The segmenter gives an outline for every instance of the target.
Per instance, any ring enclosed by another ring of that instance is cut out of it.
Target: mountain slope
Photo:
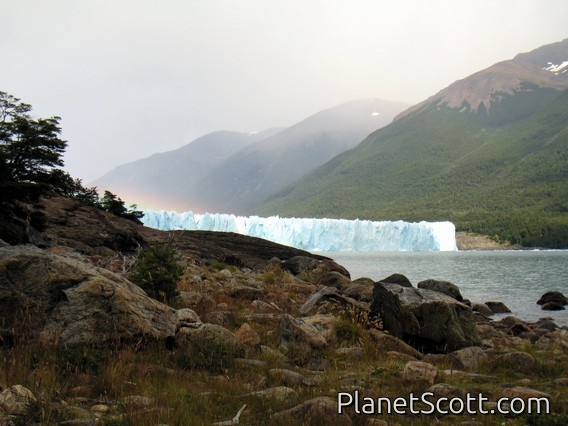
[[[264,132],[249,134],[226,131],[215,132],[199,138],[176,150],[155,154],[149,157],[119,166],[90,184],[119,194],[123,199],[144,201],[145,207],[163,209],[180,207],[184,205],[183,201],[189,188],[193,187],[201,177],[235,153],[250,144],[276,133],[279,129],[272,129]]]
[[[324,163],[337,154],[356,145],[371,132],[391,122],[394,117],[406,108],[408,104],[371,99],[350,102],[319,112],[288,128],[282,129],[272,129],[253,134],[230,132],[216,132],[202,137],[176,150],[157,154],[118,167],[90,184],[102,189],[108,189],[121,195],[124,199],[141,204],[146,208],[201,212],[218,212],[241,213],[261,202],[271,193],[292,182],[313,168]]]
[[[458,230],[479,232],[521,244],[568,248],[568,91],[568,75],[547,62],[557,65],[568,61],[568,39],[500,63],[453,84],[422,103],[404,112],[390,125],[372,134],[357,147],[338,156],[290,186],[276,193],[254,213],[302,216],[421,220],[453,220]]]
[[[218,212],[243,213],[263,201],[270,194],[297,179],[312,169],[324,163],[336,155],[355,146],[373,131],[390,123],[395,116],[409,106],[405,104],[375,99],[349,102],[317,113],[271,137],[251,145],[233,155],[202,179],[197,186],[194,199],[197,206],[204,207],[210,212]]]

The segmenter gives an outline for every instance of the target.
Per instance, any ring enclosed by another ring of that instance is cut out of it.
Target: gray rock
[[[205,323],[196,328],[181,328],[177,335],[176,340],[181,347],[187,347],[203,349],[207,348],[209,350],[223,353],[227,352],[234,353],[238,353],[238,343],[236,335],[229,330],[219,325]]]
[[[568,303],[568,298],[561,293],[562,292],[554,291],[549,291],[545,293],[544,293],[537,302],[538,305],[545,305],[548,303],[553,302],[562,306],[567,305]]]
[[[305,361],[311,354],[313,350],[322,349],[327,346],[327,341],[318,330],[315,326],[308,323],[301,318],[294,318],[286,313],[282,318],[279,331],[280,345],[280,351],[299,362]]]
[[[311,257],[303,256],[294,256],[289,259],[282,262],[282,268],[290,272],[294,275],[299,275],[303,272],[310,272],[317,268],[320,262],[316,259]]]
[[[307,378],[303,375],[294,371],[286,369],[275,369],[277,368],[268,370],[268,377],[271,381],[273,383],[280,385],[289,386],[289,387],[302,385],[308,382]]]
[[[350,418],[347,414],[339,414],[337,399],[329,397],[317,397],[306,401],[290,409],[273,414],[273,419],[278,420],[282,420],[286,422],[293,422],[290,424],[312,424],[313,421],[317,421],[317,424],[332,424],[335,426],[350,426],[353,424]]]
[[[194,367],[206,369],[210,371],[220,371],[234,364],[236,358],[242,357],[244,350],[239,347],[235,334],[221,326],[206,323],[196,328],[181,328],[176,336],[177,351],[180,355],[187,367],[192,368]]]
[[[302,321],[306,323],[315,327],[321,335],[326,340],[327,344],[331,346],[337,344],[337,318],[335,315],[325,314],[319,314],[311,316],[307,317],[302,317]]]
[[[467,396],[467,391],[463,389],[457,387],[446,383],[438,383],[429,387],[428,391],[433,393],[437,398],[443,397],[451,399],[456,397],[458,398],[465,399]]]
[[[352,281],[353,284],[358,284],[366,286],[373,288],[374,286],[374,282],[372,279],[365,277],[360,277],[362,278],[358,278]]]
[[[203,321],[209,323],[217,325],[224,327],[229,327],[235,324],[236,318],[234,313],[230,311],[212,311],[207,313],[203,315]]]
[[[326,272],[320,276],[318,280],[316,281],[316,285],[320,286],[333,287],[341,290],[351,284],[351,280],[344,275],[336,271],[329,271],[331,272]]]
[[[205,313],[210,312],[215,310],[217,305],[215,301],[211,296],[197,292],[180,291],[179,298],[182,306],[193,309],[201,315]]]
[[[130,395],[123,398],[123,404],[128,407],[142,408],[146,408],[152,406],[155,402],[155,398],[142,395]]]
[[[255,300],[251,302],[250,306],[255,310],[259,312],[268,313],[274,312],[281,311],[281,310],[278,306],[273,303],[269,303],[259,300]]]
[[[263,296],[263,292],[259,289],[254,287],[246,286],[238,286],[229,290],[229,295],[234,298],[247,300],[251,301],[259,299]]]
[[[404,287],[394,284],[375,283],[373,301],[371,305],[371,315],[380,317],[383,321],[384,329],[418,349],[425,352],[448,352],[470,346],[476,346],[480,343],[476,331],[476,325],[471,308],[446,295],[429,290]]]
[[[355,280],[349,285],[343,288],[342,291],[343,294],[356,300],[365,302],[369,303],[372,302],[374,283],[371,279],[367,278],[360,278]]]
[[[497,358],[497,363],[507,368],[517,372],[528,372],[533,370],[536,366],[536,361],[533,356],[528,353],[518,351],[520,352],[515,352],[507,353]]]
[[[76,418],[59,423],[60,426],[94,426],[96,425],[95,421],[89,418]]]
[[[38,338],[42,342],[62,345],[100,343],[112,341],[148,338],[165,340],[174,336],[179,325],[175,310],[147,296],[142,289],[124,278],[107,270],[95,267],[83,262],[49,253],[32,246],[13,246],[0,249],[0,303],[0,322],[8,329],[13,329],[19,337]],[[31,317],[34,321],[25,320]]]
[[[177,309],[176,313],[180,326],[190,326],[201,323],[199,316],[191,309],[187,308]]]
[[[403,370],[402,376],[402,380],[406,383],[410,384],[413,383],[426,384],[430,386],[434,384],[438,375],[438,371],[435,366],[429,363],[421,361],[409,361],[405,366]]]
[[[416,287],[423,289],[426,289],[439,292],[451,297],[461,302],[463,301],[463,298],[458,287],[454,284],[450,282],[430,279],[419,282]]]
[[[494,315],[493,311],[485,304],[483,303],[474,303],[472,307],[473,311],[478,312],[484,316],[487,317]]]
[[[216,277],[222,280],[228,280],[232,278],[233,276],[232,272],[231,271],[227,269],[223,269],[217,273]]]
[[[238,345],[245,350],[246,353],[253,354],[259,353],[261,350],[261,339],[258,333],[247,323],[243,323],[239,329],[235,333],[237,340]]]
[[[387,352],[392,351],[404,354],[412,357],[418,359],[422,357],[421,353],[413,347],[409,345],[399,338],[383,332],[379,330],[371,329],[369,332],[369,334],[375,343],[376,342],[379,347],[383,349]]]
[[[542,319],[541,319],[535,324],[538,329],[543,329],[549,331],[553,331],[558,329],[559,327],[552,321],[548,319],[544,318]]]
[[[556,302],[548,302],[544,304],[543,304],[541,308],[542,310],[555,311],[561,310],[565,310],[565,308],[563,304]]]
[[[272,400],[284,403],[293,403],[297,402],[299,396],[297,392],[293,389],[289,387],[283,386],[279,386],[257,391],[249,394],[246,396],[255,396],[264,399]]]
[[[509,399],[520,398],[526,401],[530,398],[546,398],[550,400],[552,397],[552,395],[541,391],[526,387],[515,386],[511,388],[506,388],[503,392],[503,396],[509,398]]]
[[[14,385],[0,392],[0,407],[6,414],[13,415],[21,415],[26,414],[31,404],[37,401],[37,399],[31,391],[23,386],[19,385]]]
[[[461,369],[472,371],[478,370],[480,365],[488,359],[487,355],[481,347],[473,346],[456,351],[455,351],[448,355],[453,358]]]
[[[395,273],[379,281],[380,282],[387,284],[397,284],[403,287],[412,287],[412,285],[409,279],[405,276],[401,274]]]
[[[509,313],[511,312],[509,308],[502,302],[496,301],[489,301],[485,303],[493,313],[497,314],[502,313]]]
[[[235,364],[245,366],[260,367],[264,367],[268,364],[266,363],[268,362],[259,360],[246,358],[235,358]]]

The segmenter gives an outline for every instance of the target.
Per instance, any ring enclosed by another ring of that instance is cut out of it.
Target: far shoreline
[[[456,244],[459,251],[469,251],[478,250],[483,251],[506,250],[526,250],[529,248],[523,246],[513,245],[509,243],[499,243],[493,240],[489,236],[468,232],[456,232]]]

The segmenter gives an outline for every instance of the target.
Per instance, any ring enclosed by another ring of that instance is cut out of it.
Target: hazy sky
[[[351,100],[373,97],[416,104],[455,81],[498,62],[568,37],[568,0],[152,0],[0,0],[0,89],[32,104],[36,117],[62,116],[63,137],[70,143],[65,157],[67,171],[87,183],[118,165],[159,152],[177,148],[198,137],[216,130],[251,131],[290,125],[318,111]]]

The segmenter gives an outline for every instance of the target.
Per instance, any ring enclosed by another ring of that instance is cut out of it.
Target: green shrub
[[[166,303],[172,303],[174,299],[178,296],[177,284],[183,276],[183,268],[178,264],[179,256],[175,249],[171,246],[153,245],[141,251],[139,256],[129,277],[132,282],[140,286],[149,296]]]

